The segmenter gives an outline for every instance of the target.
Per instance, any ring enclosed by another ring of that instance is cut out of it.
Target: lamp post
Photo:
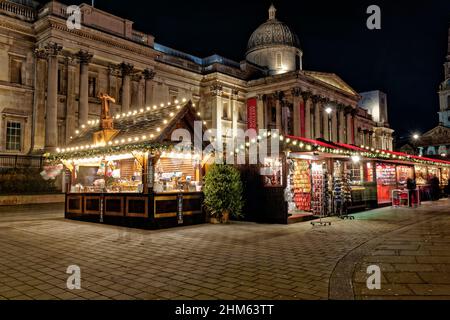
[[[328,141],[332,141],[332,136],[331,119],[331,113],[333,112],[332,108],[328,107],[325,110],[328,115]]]
[[[420,135],[418,133],[414,133],[412,137],[412,141],[414,149],[414,153],[419,153],[417,154],[422,155],[421,152],[418,152],[417,143],[420,139]]]

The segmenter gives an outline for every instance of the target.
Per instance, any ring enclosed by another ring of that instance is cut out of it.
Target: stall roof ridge
[[[168,129],[174,127],[176,123],[186,116],[190,112],[195,120],[200,120],[190,100],[187,103],[166,105],[163,107],[141,109],[131,113],[117,115],[113,117],[114,130],[117,130],[117,133],[112,139],[115,145],[118,144],[122,145],[136,143],[137,141],[144,142],[162,142],[164,135]],[[98,121],[93,125],[88,125],[83,129],[79,129],[79,133],[64,149],[80,148],[93,145],[94,134],[102,130]]]
[[[373,153],[376,157],[376,150],[378,154],[394,155],[396,157],[401,157],[405,158],[405,161],[412,162],[412,160],[416,160],[435,163],[436,165],[440,164],[444,164],[450,166],[450,161],[429,158],[421,156],[417,156],[399,152],[387,150],[371,148],[367,149],[368,148],[359,147],[354,145],[336,142],[331,142],[323,140],[324,139],[317,140],[294,136],[286,136],[288,139],[300,141],[322,147],[338,150],[350,151],[364,153]],[[373,158],[382,161],[394,161],[398,159],[386,159],[380,156]]]

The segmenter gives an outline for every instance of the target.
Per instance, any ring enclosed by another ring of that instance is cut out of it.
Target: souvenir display
[[[326,215],[327,210],[329,202],[328,181],[327,173],[322,164],[313,163],[311,171],[312,181],[312,202],[311,202],[313,214],[318,216],[322,216]]]
[[[295,160],[293,159],[288,161],[289,169],[288,185],[287,190],[287,195],[286,195],[288,203],[290,203],[289,207],[289,211],[311,211],[311,185],[310,162],[301,160]]]

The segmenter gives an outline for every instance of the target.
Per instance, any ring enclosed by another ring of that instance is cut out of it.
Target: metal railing
[[[44,164],[44,158],[41,156],[30,156],[12,155],[8,155],[2,154],[0,157],[0,168],[29,168],[42,169]]]

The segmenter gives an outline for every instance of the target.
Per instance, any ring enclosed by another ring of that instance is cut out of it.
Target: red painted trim
[[[257,115],[257,99],[255,98],[251,98],[247,100],[247,128],[249,129],[253,129],[258,130]]]

